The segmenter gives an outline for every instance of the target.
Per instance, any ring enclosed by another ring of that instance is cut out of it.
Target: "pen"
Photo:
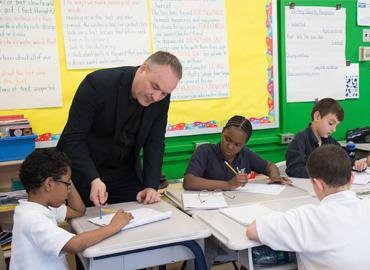
[[[352,168],[352,171],[357,172],[359,173],[364,172],[368,169],[366,168],[362,170],[359,170]]]
[[[102,219],[102,206],[100,203],[99,214],[100,219]]]
[[[234,172],[235,175],[239,174],[238,173],[230,164],[229,162],[225,160],[224,163],[225,161],[225,163],[229,168],[232,172]]]

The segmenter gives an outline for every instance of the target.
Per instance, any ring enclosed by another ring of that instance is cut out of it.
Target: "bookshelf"
[[[12,179],[14,178],[18,178],[20,166],[22,164],[23,160],[15,160],[13,161],[6,161],[0,162],[0,191],[3,192],[11,191],[12,187]]]

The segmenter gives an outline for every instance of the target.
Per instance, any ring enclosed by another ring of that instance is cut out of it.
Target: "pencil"
[[[99,214],[100,219],[102,219],[102,206],[100,203]]]
[[[225,162],[224,160],[225,164],[229,167],[232,172],[234,172],[235,175],[239,174],[238,173],[230,164],[229,162],[225,160]]]
[[[109,209],[104,209],[103,207],[102,212],[109,213],[117,213],[117,211]]]

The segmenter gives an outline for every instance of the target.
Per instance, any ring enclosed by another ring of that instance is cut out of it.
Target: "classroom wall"
[[[310,120],[310,113],[313,103],[309,102],[301,103],[286,103],[285,56],[284,27],[284,7],[291,1],[285,0],[278,0],[279,72],[279,84],[280,128],[255,130],[247,146],[263,157],[274,162],[284,160],[286,145],[280,144],[280,133],[294,133],[305,128]],[[32,123],[37,130],[41,132],[51,131],[58,134],[61,130],[56,126],[64,126],[70,105],[71,99],[79,83],[90,70],[66,70],[65,63],[65,56],[62,31],[60,10],[56,9],[58,39],[61,46],[58,46],[61,64],[61,74],[64,106],[60,108],[30,110],[0,111],[0,114],[23,113],[28,117],[32,115],[37,121]],[[169,179],[181,178],[186,168],[189,159],[195,148],[196,144],[205,142],[216,143],[220,140],[220,133],[194,136],[170,137],[165,140],[166,145],[163,170]],[[361,126],[370,125],[370,62],[360,63],[360,99],[340,101],[345,110],[345,120],[339,125],[334,137],[338,139],[344,139],[346,130]],[[362,43],[362,27],[356,26],[356,0],[344,0],[340,1],[326,0],[300,0],[294,2],[298,5],[335,6],[339,1],[347,10],[347,30],[346,59],[356,63],[358,58],[358,46],[370,44]],[[237,14],[238,18],[234,18],[235,22],[245,22],[246,16],[242,11],[249,8],[247,2],[240,4]],[[234,32],[228,33],[228,38],[237,42],[244,42],[243,37],[249,34]],[[248,73],[248,69],[242,65],[242,72]],[[56,0],[55,5],[60,7],[60,1]],[[238,7],[237,3],[233,1],[233,6]],[[265,0],[257,0],[264,4]],[[56,118],[50,117],[57,114]],[[225,1],[230,5],[230,1]]]

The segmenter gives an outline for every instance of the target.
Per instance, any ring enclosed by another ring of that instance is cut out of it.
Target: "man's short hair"
[[[68,170],[71,166],[71,162],[65,153],[56,150],[51,148],[45,148],[41,149],[37,149],[30,154],[23,162],[20,169],[20,179],[23,185],[27,192],[34,190],[40,187],[47,177],[51,177],[55,180],[60,180],[63,175],[67,174]]]
[[[311,120],[314,120],[314,114],[317,110],[322,118],[323,117],[330,113],[332,113],[336,115],[337,119],[341,122],[344,118],[344,111],[343,109],[337,101],[331,98],[324,98],[319,101],[313,108],[311,112]]]
[[[339,146],[330,144],[328,145],[324,145],[317,148],[312,152],[308,158],[306,165],[310,178],[319,178],[323,180],[328,186],[333,187],[338,187],[346,185],[350,181],[351,177],[352,168],[350,159],[347,153]]]
[[[146,60],[149,64],[168,65],[172,68],[176,75],[179,80],[182,78],[182,66],[178,58],[174,55],[168,52],[161,51],[157,51],[146,59]]]

